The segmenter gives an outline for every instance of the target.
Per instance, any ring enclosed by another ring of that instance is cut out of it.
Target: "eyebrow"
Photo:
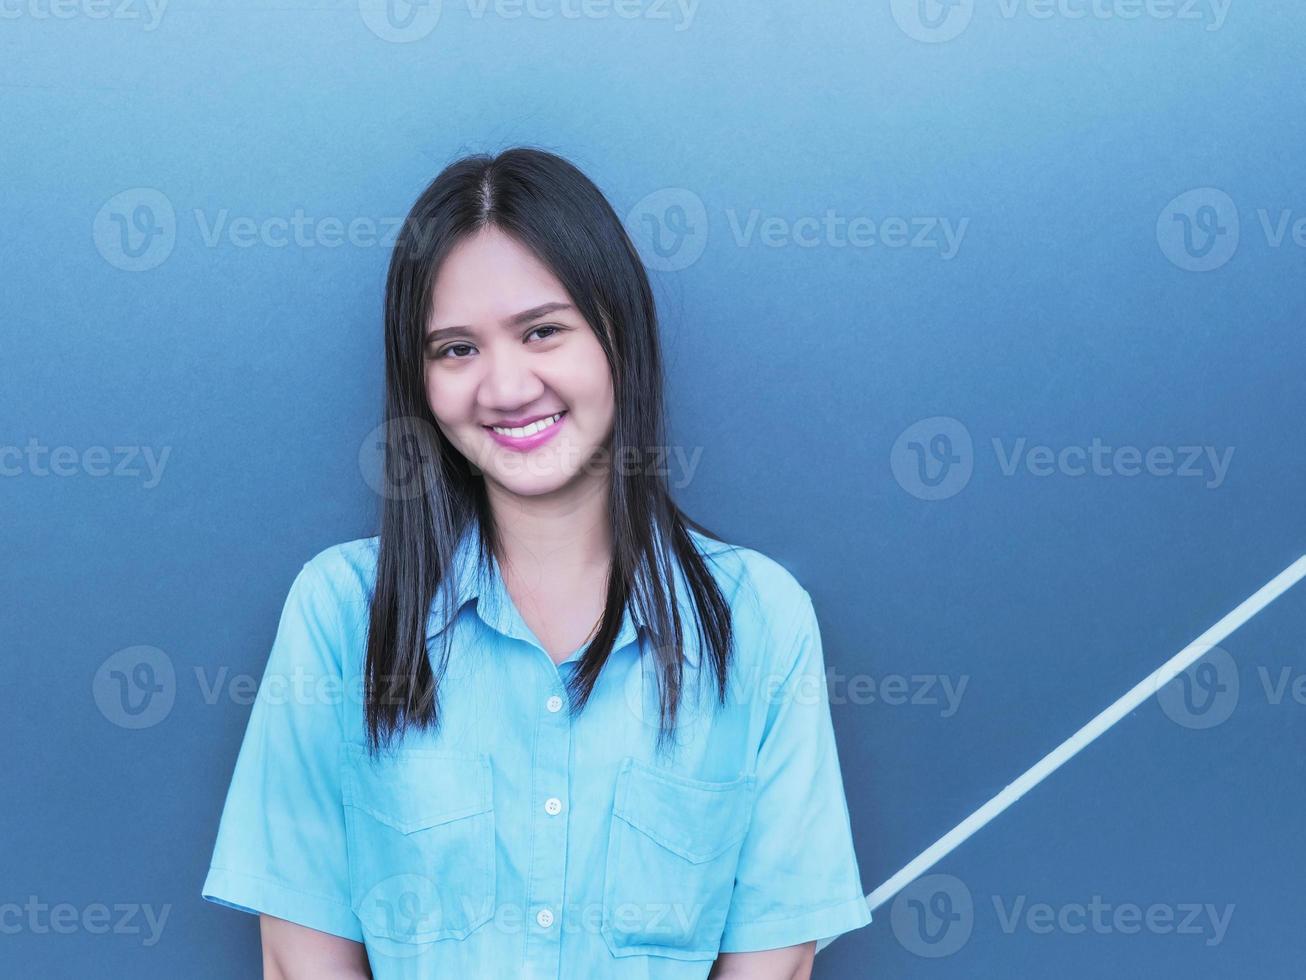
[[[570,303],[558,302],[548,302],[508,317],[503,323],[504,327],[508,328],[521,325],[553,312],[574,310]],[[449,337],[464,334],[470,331],[471,327],[463,325],[445,327],[429,330],[424,341],[428,344]]]

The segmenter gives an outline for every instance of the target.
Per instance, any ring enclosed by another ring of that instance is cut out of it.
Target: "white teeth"
[[[524,427],[508,428],[495,426],[491,427],[495,432],[515,438],[523,438],[534,434],[554,424],[562,417],[562,413],[558,413],[550,417],[536,421]]]

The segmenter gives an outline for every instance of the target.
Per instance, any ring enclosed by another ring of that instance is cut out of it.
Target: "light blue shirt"
[[[432,604],[427,634],[435,658],[445,629],[452,629],[448,669],[440,684],[441,727],[437,733],[410,731],[394,753],[366,756],[362,688],[369,598],[375,578],[377,537],[335,545],[305,562],[290,589],[228,791],[202,897],[248,912],[262,912],[366,944],[374,978],[467,977],[521,980],[703,980],[719,952],[764,950],[836,936],[872,921],[860,879],[830,714],[821,639],[810,595],[786,569],[760,553],[691,533],[733,610],[735,641],[726,705],[718,706],[712,676],[691,684],[700,653],[682,570],[676,569],[688,663],[673,757],[654,752],[659,718],[657,681],[647,629],[628,607],[615,646],[586,707],[570,718],[564,684],[584,648],[556,666],[510,600],[496,561],[478,575],[473,526],[457,547],[458,612],[443,623],[443,595]]]

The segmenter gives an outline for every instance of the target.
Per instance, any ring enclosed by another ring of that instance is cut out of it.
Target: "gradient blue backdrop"
[[[0,809],[0,974],[220,978],[257,975],[257,922],[199,899],[229,774],[288,585],[302,562],[326,545],[374,532],[368,448],[381,405],[380,313],[388,231],[443,164],[463,153],[530,143],[566,154],[598,182],[641,242],[662,306],[680,501],[711,528],[783,561],[813,594],[821,620],[854,831],[868,892],[1306,550],[1302,439],[1306,188],[1301,5],[1212,0],[749,3],[456,2],[399,9],[372,3],[71,3],[6,0],[0,25],[4,357],[0,361],[5,806]],[[904,895],[818,956],[816,977],[1299,976],[1306,947],[1301,908],[1306,586],[1297,587],[1232,637],[1219,658],[1141,707],[935,868],[926,894]],[[1074,450],[1094,443],[1184,458],[1190,445],[1228,463],[1132,474],[1128,455],[1076,476]],[[143,716],[115,707],[116,684],[146,662],[163,688]],[[69,905],[61,928],[30,904]],[[1105,929],[1077,916],[1098,897]]]

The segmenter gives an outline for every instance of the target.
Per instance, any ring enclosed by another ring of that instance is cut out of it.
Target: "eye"
[[[527,336],[528,336],[542,330],[558,332],[563,328],[553,325],[542,325],[532,329]],[[549,339],[547,338],[553,334],[547,334],[541,339]]]
[[[475,351],[473,345],[463,342],[448,344],[434,355],[435,359],[465,359],[470,355],[466,353],[453,354],[457,351]],[[533,328],[528,332],[527,337],[542,331],[551,331],[551,333],[544,333],[540,339],[547,340],[555,333],[560,332],[565,328],[555,325],[545,324]]]
[[[436,358],[445,358],[450,352],[461,349],[470,350],[474,349],[470,344],[464,343],[457,343],[449,345],[437,352]],[[452,358],[453,359],[463,359],[461,356]]]

